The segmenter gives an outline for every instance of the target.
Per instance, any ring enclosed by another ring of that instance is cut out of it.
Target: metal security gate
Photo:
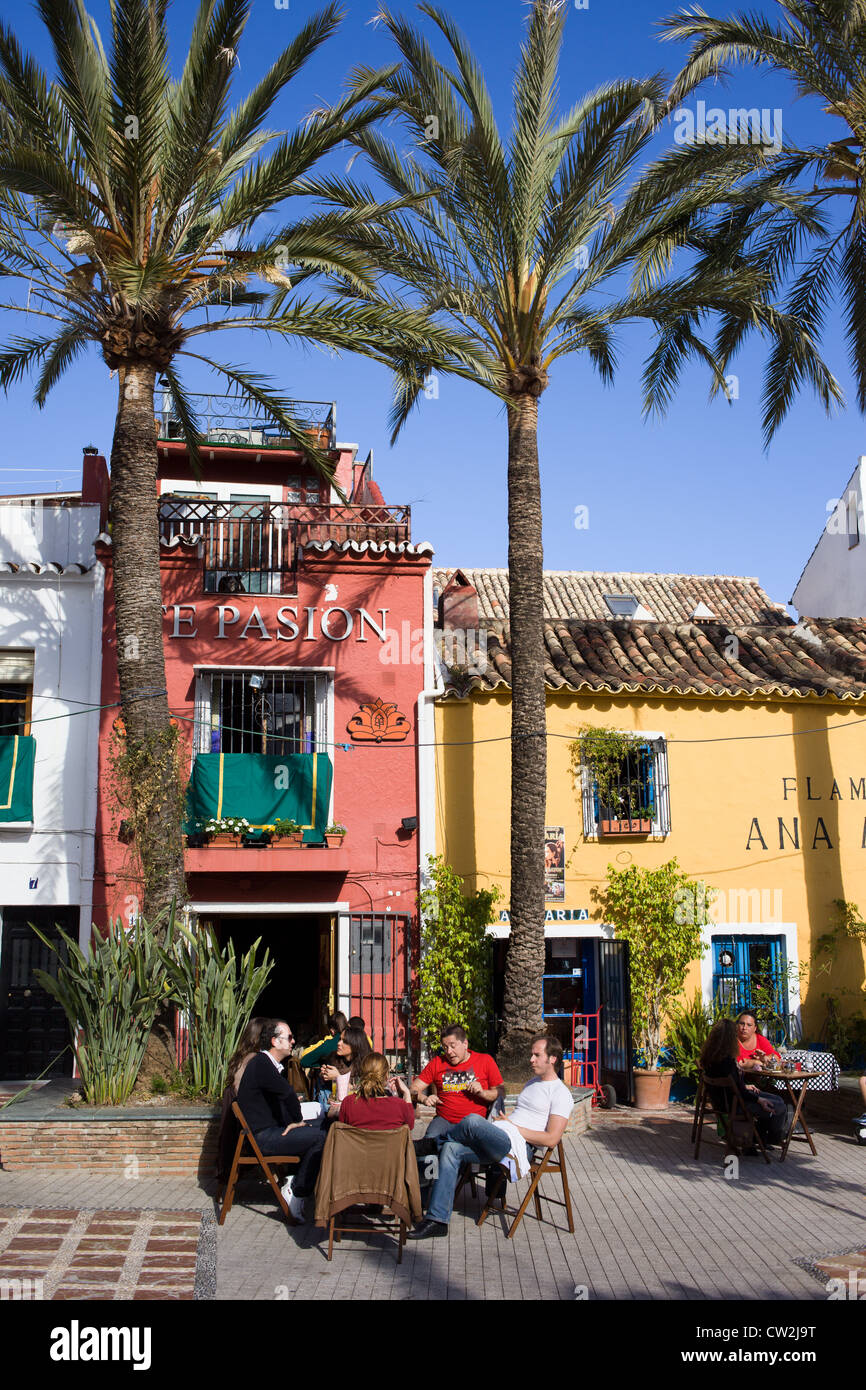
[[[62,943],[54,923],[59,924],[73,939],[77,938],[79,914],[78,907],[11,907],[2,909],[2,948],[0,952],[0,1076],[6,1079],[24,1080],[47,1076],[71,1076],[73,1067],[70,1030],[62,1007],[36,980],[34,971],[38,969],[57,977],[58,957],[41,942],[28,924],[35,922],[50,940]],[[65,945],[60,946],[65,958]]]
[[[374,1050],[379,1051],[404,1068],[408,1066],[412,1052],[411,999],[410,994],[412,917],[387,914],[352,914],[349,920],[350,979],[349,986],[350,1013],[364,1018],[367,1033],[372,1039]]]
[[[601,1054],[600,1081],[614,1087],[620,1100],[633,1101],[632,1037],[628,942],[616,940],[598,940],[598,1002],[601,1007]]]

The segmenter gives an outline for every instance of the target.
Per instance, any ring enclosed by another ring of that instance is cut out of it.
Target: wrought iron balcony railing
[[[293,441],[252,403],[247,403],[233,396],[209,394],[191,394],[190,401],[201,426],[200,438],[207,443],[275,449],[292,449]],[[336,442],[336,402],[294,401],[289,403],[290,412],[320,448],[333,448]],[[161,409],[157,411],[158,431],[160,440],[179,440],[183,438],[180,421],[170,392],[164,391],[161,400]]]
[[[220,501],[167,495],[159,499],[160,538],[166,542],[178,537],[200,540],[203,548],[204,592],[292,594],[297,591],[298,556],[303,547],[313,542],[334,541],[408,542],[411,538],[411,510],[409,506],[339,504],[323,506],[265,502]]]

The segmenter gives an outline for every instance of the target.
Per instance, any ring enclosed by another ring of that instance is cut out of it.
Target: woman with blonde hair
[[[389,1063],[382,1054],[371,1052],[362,1060],[355,1093],[346,1097],[340,1106],[339,1120],[343,1123],[360,1128],[374,1130],[386,1130],[397,1129],[405,1124],[411,1129],[414,1125],[415,1115],[408,1088],[402,1078],[397,1075],[394,1079],[401,1093],[399,1097],[388,1093],[389,1075]]]

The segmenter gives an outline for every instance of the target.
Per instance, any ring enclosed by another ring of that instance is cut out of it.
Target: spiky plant
[[[6,389],[31,369],[37,373],[35,399],[40,407],[56,382],[92,343],[118,378],[118,405],[111,453],[113,574],[120,692],[129,750],[145,750],[165,782],[160,819],[166,851],[144,881],[143,910],[151,920],[184,892],[181,832],[171,788],[177,772],[170,737],[161,624],[154,385],[157,372],[167,378],[193,463],[198,457],[198,428],[192,401],[178,374],[179,357],[206,366],[299,445],[328,478],[333,466],[304,433],[287,399],[260,376],[196,351],[201,336],[230,329],[262,331],[377,356],[432,348],[421,315],[375,298],[375,267],[364,244],[366,222],[380,210],[358,196],[352,209],[310,211],[311,171],[321,158],[366,127],[385,107],[375,93],[384,74],[372,73],[333,106],[311,113],[297,129],[279,135],[264,127],[277,98],[339,24],[334,3],[307,21],[246,98],[229,112],[230,89],[251,0],[201,0],[180,78],[172,80],[166,23],[168,0],[110,0],[112,40],[108,54],[82,0],[36,0],[55,54],[56,78],[51,82],[5,24],[0,29],[0,271],[10,289],[1,307],[50,327],[38,336],[14,336],[0,353],[0,386]],[[315,273],[365,293],[364,301],[297,291]],[[265,236],[257,230],[269,213],[284,219]],[[291,218],[284,205],[301,198],[301,211]],[[280,290],[277,312],[268,298]]]
[[[512,128],[507,140],[500,135],[481,65],[448,15],[429,4],[420,5],[449,45],[452,67],[439,61],[422,34],[384,6],[379,16],[399,48],[404,63],[388,85],[412,134],[415,150],[402,152],[370,128],[354,137],[397,197],[424,200],[412,215],[391,218],[390,266],[438,321],[451,324],[474,341],[483,373],[458,365],[460,372],[505,400],[508,437],[508,549],[512,686],[510,939],[507,958],[500,1063],[513,1074],[525,1070],[529,1039],[542,1022],[546,760],[542,520],[537,437],[539,404],[559,359],[584,352],[606,383],[614,378],[616,326],[633,319],[649,320],[660,330],[644,374],[646,407],[661,410],[671,397],[684,361],[694,356],[710,365],[712,390],[724,390],[725,351],[711,352],[701,338],[701,320],[717,309],[732,330],[753,327],[791,341],[826,402],[838,389],[796,324],[765,301],[772,270],[748,245],[772,224],[797,228],[799,200],[766,184],[760,204],[754,191],[743,194],[730,167],[693,181],[676,153],[644,169],[647,148],[665,111],[663,79],[611,82],[559,112],[558,67],[567,7],[562,0],[534,0],[514,82]],[[393,429],[399,433],[423,389],[419,360],[408,356],[397,366]],[[675,275],[672,261],[680,248],[691,250]]]
[[[662,21],[667,39],[692,42],[689,57],[670,91],[671,107],[683,101],[705,80],[723,75],[737,62],[789,75],[799,98],[817,97],[826,112],[841,122],[835,138],[802,148],[782,141],[778,149],[766,143],[702,142],[691,152],[697,177],[701,168],[718,167],[720,160],[749,158],[758,179],[772,176],[801,191],[814,216],[807,256],[794,266],[790,248],[775,240],[783,269],[790,272],[785,308],[819,344],[834,296],[841,310],[860,411],[866,412],[866,76],[866,3],[862,0],[778,0],[778,18],[753,13],[714,18],[696,4]],[[770,436],[787,413],[803,376],[789,344],[779,341],[768,361],[765,386],[765,432]]]

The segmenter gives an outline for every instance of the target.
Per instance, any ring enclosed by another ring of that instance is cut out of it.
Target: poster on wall
[[[564,827],[545,827],[545,900],[562,902],[565,897],[565,856]]]

